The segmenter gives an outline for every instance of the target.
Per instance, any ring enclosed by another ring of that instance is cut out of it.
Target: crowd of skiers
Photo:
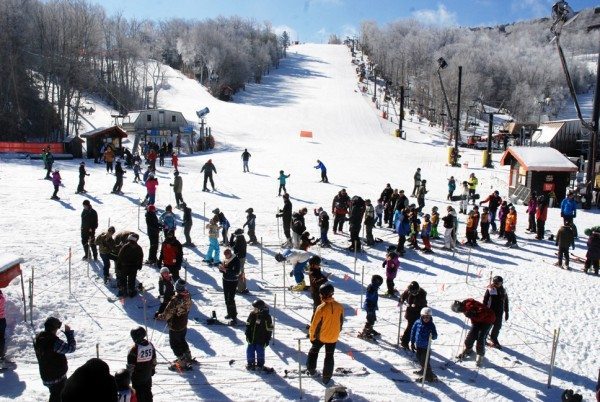
[[[117,232],[112,226],[97,236],[98,216],[88,200],[83,201],[81,238],[85,259],[102,260],[104,281],[110,282],[111,261],[115,262],[118,297],[135,296],[139,290],[136,277],[143,264],[156,265],[159,270],[158,288],[160,304],[153,318],[167,321],[170,345],[177,359],[171,367],[177,370],[190,370],[193,360],[186,338],[188,316],[192,303],[185,281],[179,275],[183,262],[183,247],[194,247],[191,237],[192,214],[182,197],[182,179],[179,173],[175,153],[171,164],[175,167],[173,187],[177,207],[183,210],[183,225],[186,242],[182,245],[175,236],[178,219],[169,204],[159,218],[155,206],[158,181],[154,175],[156,158],[163,167],[165,152],[150,145],[145,155],[149,166],[142,180],[139,157],[132,156],[131,165],[135,174],[134,182],[141,181],[147,188],[145,218],[150,246],[147,259],[138,243],[139,235],[129,231]],[[422,369],[414,372],[429,381],[437,379],[426,361],[427,350],[438,335],[433,319],[433,311],[427,304],[427,293],[415,280],[400,294],[394,284],[407,241],[411,249],[433,253],[431,239],[443,239],[442,250],[456,250],[458,234],[458,214],[452,205],[447,206],[446,215],[441,216],[437,206],[433,206],[430,213],[424,213],[428,182],[421,177],[421,169],[416,169],[411,197],[416,198],[416,204],[410,202],[403,190],[393,189],[388,182],[375,204],[357,195],[350,197],[345,189],[340,190],[332,199],[333,235],[342,235],[347,221],[351,253],[362,250],[360,232],[364,224],[366,245],[371,247],[379,240],[372,235],[375,227],[388,227],[398,235],[397,244],[388,248],[384,261],[386,290],[384,296],[397,297],[404,310],[407,325],[401,338],[401,347],[415,352]],[[314,208],[320,233],[316,240],[307,230],[305,219],[309,209],[303,207],[294,212],[285,181],[291,176],[280,170],[278,195],[283,195],[283,207],[275,216],[281,218],[285,240],[282,252],[275,255],[276,261],[291,263],[290,275],[296,279],[292,291],[310,289],[314,313],[307,328],[312,345],[306,363],[307,374],[315,375],[317,358],[321,348],[326,347],[322,379],[326,384],[333,374],[335,348],[344,320],[343,307],[333,299],[334,287],[328,280],[329,275],[321,271],[321,259],[308,251],[311,246],[329,247],[329,215],[323,207]],[[218,267],[223,276],[223,288],[228,324],[237,325],[236,293],[248,293],[244,269],[247,245],[258,244],[255,232],[256,220],[253,208],[246,209],[246,222],[229,237],[230,222],[217,207],[207,225],[209,245],[204,262]],[[491,243],[490,233],[506,239],[506,247],[517,245],[515,232],[517,220],[516,208],[496,191],[477,203],[478,178],[472,172],[468,179],[462,182],[462,193],[455,197],[456,181],[452,176],[448,181],[448,201],[459,201],[459,214],[466,214],[465,245],[478,246],[477,240]],[[454,302],[451,307],[453,312],[462,313],[472,321],[460,359],[471,356],[475,345],[477,365],[482,365],[486,345],[501,348],[498,338],[503,321],[509,319],[509,304],[502,277],[495,276],[480,302],[472,299]],[[61,322],[52,316],[46,321],[44,331],[37,336],[35,344],[42,379],[49,389],[52,401],[78,388],[68,383],[77,371],[67,380],[65,354],[75,350],[74,332],[65,326],[66,343],[56,336]],[[156,352],[143,327],[130,331],[134,345],[127,357],[127,369],[114,375],[117,393],[137,392],[138,401],[151,400],[152,377],[156,363]],[[272,335],[273,325],[268,308],[263,300],[255,300],[246,324],[247,369],[265,369],[265,349]],[[557,265],[569,267],[569,247],[573,246],[577,231],[573,223],[577,207],[571,193],[560,205],[564,224],[555,236],[559,248]],[[369,340],[379,335],[374,328],[377,317],[379,290],[384,281],[383,275],[373,275],[365,296],[366,323],[358,337]],[[548,205],[545,196],[532,193],[527,208],[529,232],[535,233],[538,240],[544,239]],[[600,228],[595,228],[589,236],[586,272],[592,266],[597,276],[600,254]],[[103,150],[108,172],[113,170],[112,163],[116,159],[114,193],[121,193],[124,172],[119,160],[111,157],[112,147]],[[203,191],[208,191],[208,181],[215,190],[212,174],[217,170],[209,159],[202,168],[204,175]],[[88,175],[83,161],[79,168],[78,193],[85,193],[85,179]],[[51,178],[55,188],[55,198],[62,179],[56,169]],[[48,149],[44,158],[45,168],[50,175],[53,159]],[[250,154],[246,149],[242,155],[243,171],[248,173]],[[328,183],[326,166],[317,159],[322,182]],[[248,243],[243,232],[247,226],[249,239]],[[0,347],[5,342],[1,330]],[[220,246],[226,247],[221,258]],[[304,278],[307,271],[309,284]]]

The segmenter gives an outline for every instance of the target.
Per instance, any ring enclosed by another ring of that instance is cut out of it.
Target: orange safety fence
[[[64,143],[42,143],[20,142],[0,142],[0,152],[9,153],[20,153],[41,154],[43,149],[47,147],[50,147],[51,152],[57,154],[64,153]]]
[[[313,138],[313,134],[312,131],[301,131],[300,133],[300,137],[303,138]]]

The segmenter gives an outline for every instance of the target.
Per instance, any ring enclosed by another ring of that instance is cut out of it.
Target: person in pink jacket
[[[54,191],[52,197],[51,195],[51,199],[57,200],[61,200],[60,199],[57,195],[59,188],[61,184],[61,177],[58,169],[56,169],[52,174],[52,183],[54,187]]]
[[[389,251],[382,265],[386,270],[386,281],[387,289],[386,295],[391,296],[395,295],[397,291],[396,290],[394,284],[394,280],[397,274],[399,267],[399,261],[398,254],[394,251]]]
[[[5,306],[5,297],[0,289],[0,364],[1,366],[5,359],[5,336],[6,329]]]
[[[148,177],[148,179],[145,184],[147,190],[147,194],[145,199],[144,202],[148,201],[147,202],[147,205],[154,205],[155,203],[156,192],[156,188],[158,185],[158,179],[154,177],[154,174],[150,173]]]

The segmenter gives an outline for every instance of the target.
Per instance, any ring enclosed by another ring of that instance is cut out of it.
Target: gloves
[[[292,277],[293,277],[293,273],[294,275],[293,271],[290,271],[289,276]]]
[[[384,260],[382,264],[382,267],[385,268],[386,266],[387,260]]]
[[[416,347],[415,343],[411,343],[411,344],[410,346],[412,351],[415,352],[416,352]]]
[[[505,321],[508,321],[509,317],[509,313],[507,311],[505,314]]]

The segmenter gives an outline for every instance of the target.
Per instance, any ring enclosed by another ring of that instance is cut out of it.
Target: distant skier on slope
[[[327,170],[326,166],[323,163],[323,162],[318,159],[317,160],[317,165],[313,167],[316,169],[320,169],[321,171],[321,181],[319,182],[328,183]]]

